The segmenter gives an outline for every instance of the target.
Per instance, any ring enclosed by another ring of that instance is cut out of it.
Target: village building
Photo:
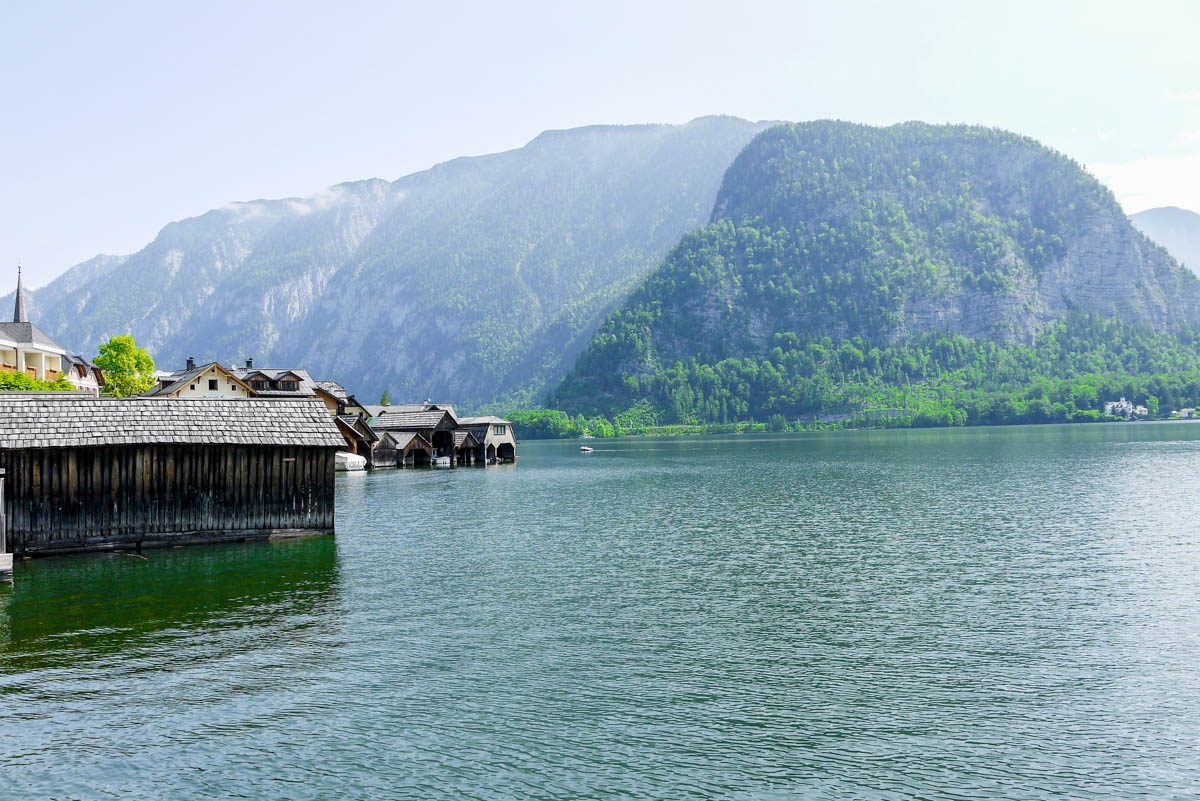
[[[244,399],[255,396],[251,386],[238,377],[232,372],[216,362],[198,365],[193,358],[188,358],[185,370],[157,373],[158,385],[143,395],[147,397],[203,399]]]
[[[388,412],[371,418],[369,422],[372,429],[378,433],[387,432],[409,432],[419,434],[432,446],[434,459],[447,458],[453,461],[456,456],[454,432],[459,428],[458,421],[450,411],[438,408],[431,408],[426,410],[401,412]]]
[[[514,462],[517,457],[517,443],[512,423],[506,419],[494,416],[463,417],[458,421],[464,429],[470,430],[481,447],[483,463],[490,464],[501,462]]]
[[[174,398],[94,398],[70,394],[0,395],[0,467],[6,471],[4,506],[9,549],[20,554],[117,547],[136,547],[334,532],[334,456],[345,442],[323,405],[313,400],[246,400],[240,403]]]
[[[0,322],[0,371],[22,373],[32,378],[43,381],[54,381],[63,375],[66,350],[28,319],[20,269],[18,266],[18,277],[12,322]]]
[[[401,468],[412,468],[432,465],[434,450],[432,445],[420,432],[383,431],[371,459],[372,467],[377,469],[394,467]]]
[[[64,376],[77,390],[94,395],[99,395],[105,384],[103,371],[83,356],[67,354],[63,357],[64,371]]]

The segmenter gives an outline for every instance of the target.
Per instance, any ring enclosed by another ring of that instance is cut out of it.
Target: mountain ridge
[[[129,330],[167,367],[190,356],[299,365],[356,387],[369,396],[389,388],[396,397],[451,397],[466,403],[535,397],[562,374],[594,324],[631,284],[651,269],[680,235],[703,222],[726,166],[752,135],[767,125],[728,117],[703,117],[683,125],[598,126],[543,132],[523,147],[498,153],[452,159],[395,180],[369,179],[340,183],[311,196],[234,202],[167,225],[137,254],[78,265],[31,295],[31,309],[46,330],[77,351],[90,352],[108,335]]]
[[[799,354],[789,369],[802,369],[804,344],[852,342],[856,352],[950,336],[1032,348],[1052,325],[1072,321],[1064,336],[1105,330],[1087,318],[1108,319],[1168,336],[1188,336],[1200,322],[1200,282],[1130,224],[1111,192],[1070,159],[1025,137],[989,128],[908,123],[882,128],[830,121],[775,126],[755,137],[728,169],[708,225],[685,236],[667,258],[601,326],[550,402],[571,411],[616,413],[658,392],[658,410],[673,422],[682,422],[705,378],[717,365],[741,360],[753,373]],[[821,404],[779,402],[778,412],[812,411]]]

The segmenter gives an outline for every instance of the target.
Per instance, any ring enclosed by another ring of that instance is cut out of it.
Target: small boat
[[[595,449],[589,446],[585,445],[580,447],[580,453],[592,453]]]
[[[366,460],[363,456],[348,452],[340,451],[335,454],[335,470],[341,472],[366,470]]]
[[[432,463],[435,468],[448,468],[452,466],[452,459],[448,456],[439,456],[434,459]]]

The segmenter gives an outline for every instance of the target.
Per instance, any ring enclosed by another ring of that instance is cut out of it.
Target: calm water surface
[[[750,799],[1195,798],[1200,791],[1200,426],[1184,423],[598,442],[596,454],[581,456],[575,443],[526,443],[519,467],[381,473],[339,477],[338,538],[43,560],[19,565],[15,583],[0,589],[0,799],[717,798]]]

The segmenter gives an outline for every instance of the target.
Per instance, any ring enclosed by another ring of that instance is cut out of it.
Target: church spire
[[[20,262],[18,265],[18,277],[14,308],[13,322],[28,322],[25,307],[25,303],[22,283]]]

